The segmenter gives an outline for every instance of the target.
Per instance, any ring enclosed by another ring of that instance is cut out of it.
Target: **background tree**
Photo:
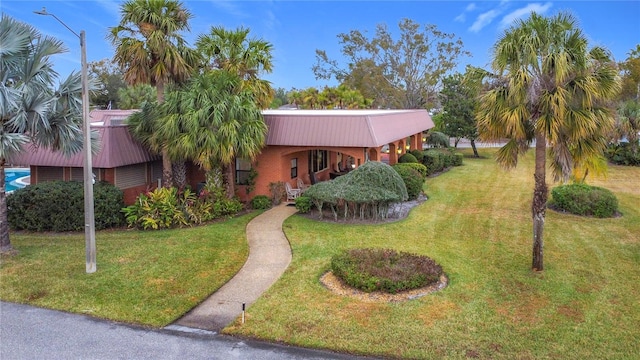
[[[0,253],[11,252],[13,249],[10,241],[7,214],[5,179],[5,163],[14,155],[24,151],[24,146],[30,142],[32,146],[40,146],[70,154],[82,150],[82,104],[80,99],[81,89],[81,78],[79,73],[73,73],[60,83],[59,89],[52,89],[57,76],[49,60],[51,56],[67,51],[59,40],[42,35],[32,26],[15,20],[3,14],[0,23],[0,98]]]
[[[273,109],[277,109],[284,105],[288,104],[288,102],[287,91],[283,88],[280,87],[274,90],[274,97],[269,107],[269,108]]]
[[[640,44],[638,44],[635,49],[632,49],[628,54],[628,58],[623,62],[619,64],[621,70],[622,82],[622,90],[619,98],[623,101],[634,99],[640,101]]]
[[[586,166],[595,158],[601,157],[606,144],[606,134],[613,122],[613,112],[609,103],[620,91],[616,67],[607,50],[599,47],[588,48],[587,38],[577,26],[575,18],[571,14],[563,13],[547,18],[534,13],[528,19],[519,20],[504,33],[493,47],[492,74],[480,69],[475,70],[476,79],[491,79],[491,88],[480,96],[477,114],[480,138],[489,141],[508,139],[507,144],[500,149],[497,155],[497,162],[507,168],[516,166],[519,157],[535,142],[535,184],[532,205],[533,233],[533,256],[532,267],[534,271],[543,271],[543,233],[548,192],[546,181],[547,156],[555,180],[568,180],[575,166]]]
[[[300,90],[292,89],[287,95],[291,104],[295,104],[300,109],[366,109],[371,107],[373,100],[367,99],[357,90],[352,89],[344,85],[336,87],[326,87],[321,91],[314,87],[310,87],[306,89]]]
[[[222,69],[236,74],[243,81],[243,85],[256,95],[258,104],[263,109],[268,108],[274,96],[274,92],[269,81],[260,78],[263,74],[272,72],[273,66],[272,46],[269,42],[259,39],[248,37],[250,29],[241,27],[235,30],[227,30],[222,27],[213,26],[208,34],[199,36],[196,45],[199,52],[204,55],[205,61],[210,69]]]
[[[442,131],[449,136],[455,138],[455,146],[457,147],[458,143],[461,138],[465,138],[470,141],[475,157],[479,157],[475,142],[478,136],[475,114],[476,99],[477,95],[475,88],[464,82],[464,76],[458,73],[444,78],[443,83],[443,88],[440,93],[440,102],[443,107],[443,111],[441,120]]]
[[[158,103],[163,103],[165,94],[165,86],[173,82],[181,82],[186,80],[198,65],[199,59],[196,52],[189,48],[180,32],[189,30],[189,21],[192,17],[191,13],[187,10],[181,2],[174,0],[128,0],[121,5],[121,19],[118,25],[110,29],[108,37],[115,49],[114,62],[124,70],[124,79],[130,85],[143,84],[150,84],[156,87]],[[171,163],[165,147],[162,151],[163,161],[163,182],[165,187],[171,187],[173,182]]]
[[[132,86],[126,86],[118,90],[118,96],[120,100],[119,107],[121,109],[141,109],[145,103],[151,103],[156,101],[157,99],[156,89],[148,84],[140,84]]]
[[[119,109],[119,91],[127,86],[124,80],[124,75],[120,68],[113,63],[108,59],[101,60],[88,63],[88,74],[97,83],[97,90],[90,94],[90,101],[92,105],[97,106],[102,109],[110,108],[115,109]]]
[[[316,63],[312,68],[317,79],[329,79],[333,78],[350,87],[358,90],[367,98],[374,99],[374,106],[386,108],[431,108],[436,101],[437,91],[444,76],[457,65],[458,56],[470,54],[463,49],[462,41],[453,35],[439,31],[435,25],[426,25],[422,27],[410,19],[403,19],[399,24],[400,36],[396,41],[385,24],[380,24],[376,27],[375,36],[368,38],[365,33],[355,30],[337,35],[342,46],[342,53],[347,60],[348,66],[342,67],[337,60],[331,60],[324,50],[316,50]]]

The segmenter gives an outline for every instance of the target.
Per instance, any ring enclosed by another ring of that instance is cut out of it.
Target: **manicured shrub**
[[[408,200],[413,200],[417,199],[422,192],[425,178],[417,171],[405,165],[409,164],[397,164],[392,167],[397,171],[402,178],[407,189]]]
[[[618,201],[614,194],[607,189],[583,184],[572,184],[568,185],[563,185],[555,187],[551,192],[552,196],[549,206],[554,209],[561,211],[566,211],[576,215],[591,216],[602,218],[615,216],[618,211]]]
[[[463,165],[463,161],[464,155],[461,153],[452,153],[453,157],[452,166],[461,166]]]
[[[441,152],[436,150],[426,150],[424,153],[423,163],[427,168],[428,176],[441,171],[444,169],[444,163],[442,157]]]
[[[366,292],[380,291],[390,293],[420,288],[437,282],[443,273],[442,268],[431,259],[425,256],[411,254],[388,249],[351,249],[342,252],[332,258],[331,269],[335,276],[342,280],[348,285]]]
[[[53,231],[57,232],[70,231],[79,231],[84,229],[84,191],[82,182],[54,181],[31,185],[15,191],[7,197],[8,217],[9,226],[16,230],[43,231]],[[121,226],[124,219],[120,211],[123,205],[123,196],[121,191],[111,184],[97,182],[94,186],[95,222],[95,229],[99,230],[111,227]]]
[[[401,163],[418,163],[418,161],[416,157],[410,153],[406,153],[399,157],[398,162]]]
[[[427,175],[427,170],[426,166],[420,163],[401,163],[403,164],[398,163],[398,164],[393,165],[394,168],[399,166],[402,167],[407,167],[412,169],[418,172],[422,175],[422,177],[426,179]]]
[[[333,180],[317,183],[306,190],[305,195],[311,198],[314,205],[319,211],[319,216],[323,218],[323,210],[326,205],[333,213],[334,219],[337,219],[339,215],[345,218],[349,217],[375,220],[387,218],[389,206],[393,203],[407,200],[408,196],[406,187],[402,178],[391,166],[380,162],[369,161],[350,172]]]
[[[256,195],[251,201],[251,206],[253,209],[260,210],[268,209],[270,208],[272,204],[272,200],[268,197],[265,195]]]
[[[298,197],[295,200],[295,206],[299,213],[309,213],[313,205],[311,198],[307,196],[303,195]]]
[[[414,149],[412,150],[410,150],[409,153],[413,155],[416,159],[418,163],[422,163],[424,157],[424,153],[422,150]]]

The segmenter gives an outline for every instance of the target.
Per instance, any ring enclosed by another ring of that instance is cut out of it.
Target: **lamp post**
[[[76,36],[79,38],[81,49],[81,72],[82,94],[83,143],[84,164],[83,162],[84,196],[85,234],[86,252],[86,273],[94,273],[96,270],[96,255],[94,207],[93,186],[92,160],[91,147],[91,135],[89,115],[89,104],[88,81],[86,54],[86,46],[85,31],[81,30],[79,35],[54,14],[50,13],[43,7],[41,11],[34,11],[35,14],[52,16],[54,18]]]

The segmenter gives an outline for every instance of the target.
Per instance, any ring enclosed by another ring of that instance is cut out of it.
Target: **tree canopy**
[[[478,157],[478,153],[475,144],[478,134],[475,116],[475,112],[477,93],[476,88],[464,82],[464,76],[458,73],[444,78],[443,85],[439,98],[443,109],[440,126],[442,131],[449,136],[455,138],[455,143],[456,147],[461,137],[470,140],[475,156]]]
[[[341,51],[347,62],[346,66],[330,58],[325,50],[316,50],[316,64],[312,67],[317,80],[334,78],[343,84],[358,90],[367,98],[374,99],[374,107],[415,109],[433,107],[443,77],[457,66],[458,56],[469,55],[463,48],[463,42],[453,34],[449,34],[438,30],[437,26],[430,24],[422,26],[410,19],[403,19],[399,24],[400,35],[396,40],[385,24],[378,24],[374,36],[368,37],[366,33],[356,30],[336,35],[342,47]]]

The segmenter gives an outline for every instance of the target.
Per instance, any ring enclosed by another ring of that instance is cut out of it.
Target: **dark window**
[[[292,160],[291,158],[291,177],[292,179],[297,177],[298,175],[298,171],[297,158],[293,158]]]
[[[238,185],[249,185],[249,179],[252,166],[251,162],[248,160],[237,158],[236,161],[236,176],[235,183]]]
[[[327,168],[328,153],[327,150],[311,150],[310,153],[311,166],[310,167],[312,172],[317,172],[323,170]]]

